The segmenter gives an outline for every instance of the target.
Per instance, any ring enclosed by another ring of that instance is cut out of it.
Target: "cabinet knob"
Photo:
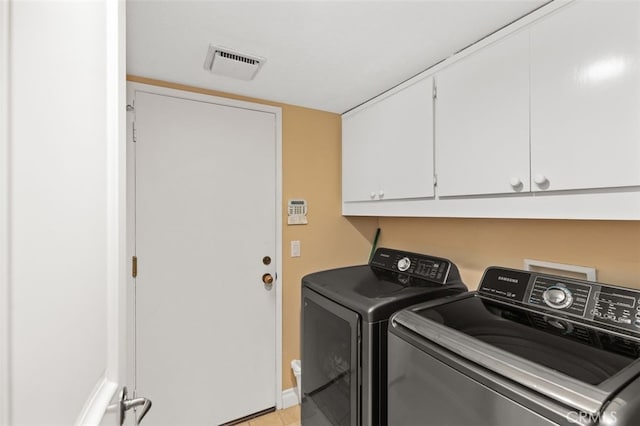
[[[384,191],[382,190],[381,189],[378,193],[379,198],[382,199],[384,196]]]
[[[549,182],[546,176],[541,174],[538,174],[534,176],[534,182],[539,186],[543,186],[547,184]]]
[[[522,182],[520,178],[516,177],[511,177],[510,180],[510,186],[511,184],[512,188],[517,189],[522,186]]]
[[[370,194],[370,198],[373,199],[377,198],[376,197],[376,193],[375,192],[371,192]]]

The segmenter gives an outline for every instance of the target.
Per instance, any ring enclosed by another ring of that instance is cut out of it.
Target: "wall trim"
[[[281,409],[285,409],[299,404],[297,388],[290,388],[282,391],[281,397],[282,399],[282,404]]]
[[[10,195],[10,68],[10,7],[11,1],[1,1],[0,6],[0,425],[11,425],[11,403],[10,392],[11,388],[10,359],[10,328],[11,322],[10,299]]]
[[[202,89],[138,77],[127,76],[127,103],[131,102],[134,91],[138,90],[155,94],[184,97],[188,94],[187,98],[194,100],[213,101],[220,105],[236,107],[257,111],[273,113],[276,121],[276,218],[276,224],[275,249],[277,254],[275,290],[276,294],[275,341],[275,381],[276,385],[274,406],[278,409],[283,408],[282,389],[282,347],[283,343],[282,322],[283,306],[282,302],[283,288],[282,259],[284,254],[282,248],[282,191],[283,187],[282,164],[282,107],[267,103],[263,103],[232,95],[228,97],[224,94]],[[134,242],[129,236],[127,259],[131,259]],[[130,352],[135,350],[135,343],[132,348],[128,349],[128,360],[135,360],[135,355]],[[128,229],[134,229],[131,216],[128,220]],[[129,177],[131,181],[133,171],[129,170]],[[133,371],[129,370],[129,377],[133,378]],[[135,337],[129,336],[130,345]],[[132,311],[130,306],[128,310],[131,319]],[[132,284],[129,288],[136,288]],[[128,294],[131,298],[131,290]],[[134,302],[130,297],[129,301]]]

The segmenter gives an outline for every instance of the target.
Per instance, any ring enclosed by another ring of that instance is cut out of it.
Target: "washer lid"
[[[432,303],[410,308],[395,315],[392,320],[395,328],[399,325],[419,334],[426,340],[436,344],[524,386],[586,412],[596,413],[615,391],[640,372],[640,341],[577,322],[485,298],[475,293],[470,293],[467,297],[463,296],[447,303]]]

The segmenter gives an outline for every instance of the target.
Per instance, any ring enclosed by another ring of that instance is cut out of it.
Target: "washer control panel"
[[[396,262],[396,266],[398,270],[404,272],[408,270],[411,266],[412,264],[410,258],[405,256],[401,258]]]
[[[479,288],[479,293],[485,296],[524,305],[541,312],[553,312],[570,321],[572,317],[623,330],[636,334],[640,333],[640,290],[620,287],[600,283],[504,268],[492,267],[486,270]]]
[[[593,306],[591,311],[594,321],[608,324],[612,324],[633,330],[640,330],[640,298],[637,292],[619,288],[602,287],[593,293]]]
[[[543,293],[543,299],[546,304],[554,308],[559,309],[564,308],[570,306],[573,302],[573,296],[572,292],[563,286],[553,286],[546,289]]]
[[[585,314],[587,303],[592,286],[562,279],[558,277],[544,276],[535,276],[529,294],[528,303],[534,305],[542,305],[576,315],[581,316]]]
[[[451,276],[452,263],[445,259],[422,254],[408,252],[392,249],[378,248],[370,262],[370,266],[380,268],[409,277],[409,276],[442,284],[445,284]]]

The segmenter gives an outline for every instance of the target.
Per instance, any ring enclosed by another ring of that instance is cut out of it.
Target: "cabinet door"
[[[533,190],[557,190],[612,187],[640,185],[640,1],[580,1],[561,9],[531,28],[531,170],[533,182]]]
[[[436,164],[438,180],[438,195],[443,196],[510,193],[529,190],[529,35],[526,29],[476,52],[445,69],[435,77],[438,94],[436,104]]]
[[[343,201],[366,201],[375,199],[379,190],[378,179],[380,155],[380,136],[376,129],[379,125],[382,118],[380,105],[376,103],[363,110],[342,119],[342,175]]]
[[[433,197],[433,101],[432,96],[433,78],[426,78],[372,104],[365,109],[343,118],[343,201],[361,201],[422,198]]]
[[[410,86],[381,101],[380,105],[383,112],[382,119],[379,123],[378,132],[381,138],[381,155],[379,199],[402,199],[434,197],[433,118],[433,79],[429,77]]]

